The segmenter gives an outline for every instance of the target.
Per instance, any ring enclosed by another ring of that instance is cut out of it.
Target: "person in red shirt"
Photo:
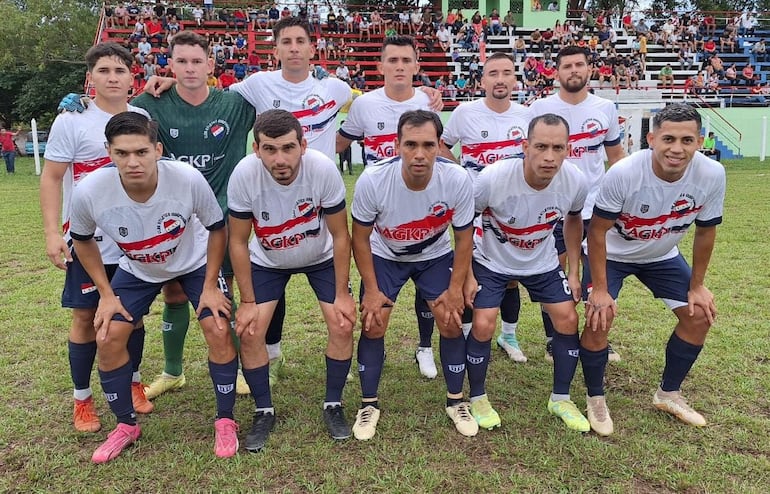
[[[599,69],[599,87],[601,88],[605,80],[609,82],[611,87],[614,87],[616,84],[613,67],[609,64],[603,64]]]
[[[747,64],[743,69],[739,77],[741,79],[744,81],[746,85],[752,86],[756,84],[756,81],[754,77],[754,70],[751,64]]]
[[[705,30],[705,36],[715,36],[716,28],[716,23],[715,19],[713,15],[708,15],[703,19],[703,23]]]
[[[219,77],[219,81],[221,85],[222,89],[226,89],[231,85],[237,82],[237,80],[233,73],[233,69],[226,69]]]
[[[252,50],[248,57],[248,72],[257,72],[261,70],[261,59],[258,53],[254,50]]]
[[[15,149],[14,138],[18,135],[18,131],[14,133],[9,131],[2,127],[0,127],[0,144],[2,151],[2,155],[6,165],[6,170],[9,175],[15,173]]]
[[[150,20],[146,21],[145,26],[146,31],[148,39],[150,43],[157,42],[158,46],[162,43],[164,35],[163,34],[163,27],[160,21],[157,17],[153,16]]]
[[[714,40],[713,39],[709,39],[704,42],[703,48],[707,55],[712,55],[716,54],[716,44]]]

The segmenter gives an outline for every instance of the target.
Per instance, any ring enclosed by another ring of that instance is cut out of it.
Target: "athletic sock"
[[[500,310],[502,322],[502,332],[506,334],[513,334],[515,337],[521,304],[518,284],[515,288],[510,288],[505,290],[503,299],[500,306]]]
[[[471,332],[467,340],[466,345],[468,382],[470,387],[469,395],[471,399],[486,394],[485,387],[485,383],[491,352],[491,340],[483,342],[478,341]]]
[[[348,372],[349,374],[352,359],[340,360],[336,360],[326,356],[326,387],[325,402],[341,402],[343,390],[346,383]]]
[[[243,375],[249,387],[257,409],[268,408],[273,408],[269,383],[269,365],[266,365],[252,369],[243,369]]]
[[[567,335],[556,332],[554,332],[552,344],[554,362],[553,391],[554,394],[569,395],[570,387],[577,367],[579,355],[579,339],[577,334]]]
[[[183,354],[186,335],[189,327],[190,317],[188,302],[177,304],[165,304],[163,312],[163,322],[162,331],[164,350],[165,363],[164,368],[165,373],[172,376],[180,376],[183,372]]]
[[[363,335],[359,340],[358,347],[357,356],[359,368],[359,375],[361,386],[362,398],[376,398],[378,394],[378,388],[380,381],[385,358],[384,347],[384,337],[371,339]]]
[[[440,359],[444,375],[448,394],[462,394],[463,386],[465,375],[466,347],[466,340],[462,335],[455,338],[448,338],[440,335]]]
[[[209,361],[208,363],[210,375],[214,386],[217,408],[217,418],[223,418],[234,419],[233,412],[236,400],[235,385],[236,377],[238,366],[238,360],[236,356],[232,361],[223,364],[219,364]]]
[[[68,349],[71,377],[75,390],[86,390],[90,389],[90,378],[97,351],[97,346],[96,341],[85,343],[75,343],[68,341]],[[84,398],[78,398],[83,400],[92,394],[90,393]]]
[[[683,381],[691,369],[703,347],[702,345],[694,345],[684,341],[674,332],[669,339],[666,349],[666,361],[660,387],[664,391],[678,391]]]
[[[111,410],[117,419],[117,422],[132,425],[136,425],[136,415],[133,406],[131,388],[131,379],[132,373],[130,361],[124,365],[116,369],[109,371],[99,371],[102,388]]]
[[[546,311],[541,307],[541,315],[543,323],[544,330],[546,338],[546,341],[550,341],[549,338],[553,338],[556,331],[552,321],[550,317]]]
[[[606,366],[608,359],[608,348],[596,351],[591,351],[586,349],[581,345],[579,348],[579,356],[581,363],[588,396],[600,396],[605,394],[604,389],[604,378]]]
[[[414,308],[417,317],[419,336],[420,341],[419,346],[423,348],[430,348],[432,345],[432,335],[434,331],[434,324],[435,322],[433,314],[419,290],[417,290],[415,294]]]
[[[286,310],[286,304],[285,291],[278,301],[266,333],[266,343],[268,346],[274,344],[280,344],[282,338],[282,334]],[[279,348],[279,356],[280,354],[280,346]]]
[[[138,374],[143,357],[143,351],[145,339],[145,327],[141,326],[133,330],[130,335],[127,344],[127,349],[132,366],[132,369],[135,374]]]

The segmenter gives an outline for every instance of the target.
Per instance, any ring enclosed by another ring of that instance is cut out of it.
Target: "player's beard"
[[[570,77],[565,83],[560,83],[560,87],[564,90],[571,93],[577,93],[581,91],[585,87],[588,82],[588,78],[586,76],[585,78],[577,77],[583,82],[579,83],[574,81],[574,78]]]

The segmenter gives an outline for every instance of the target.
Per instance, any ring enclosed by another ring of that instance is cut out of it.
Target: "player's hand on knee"
[[[473,304],[476,296],[481,287],[478,283],[475,277],[470,273],[470,272],[464,283],[463,288],[463,292],[464,302],[465,306],[469,308],[473,308]]]
[[[235,331],[237,336],[241,337],[245,331],[248,335],[254,335],[256,331],[256,327],[259,313],[259,306],[254,302],[246,303],[242,302],[236,313],[236,320]]]
[[[704,310],[709,325],[713,324],[717,314],[715,299],[711,291],[701,284],[693,289],[692,287],[688,292],[688,313],[691,317],[695,316],[695,307],[698,306]]]
[[[462,290],[454,290],[450,288],[446,290],[440,295],[436,299],[433,306],[444,311],[443,318],[443,323],[445,327],[462,327],[462,317],[465,307],[465,301]]]
[[[355,302],[351,294],[344,294],[346,295],[336,296],[333,306],[340,328],[343,328],[348,326],[353,327],[356,323],[356,311]]]
[[[60,235],[56,234],[57,235],[51,235],[46,237],[46,254],[50,261],[59,269],[66,270],[66,262],[72,262],[72,256],[69,248],[64,240]]]
[[[385,324],[382,316],[382,310],[393,308],[394,302],[384,295],[385,294],[378,290],[376,292],[366,291],[362,299],[360,308],[362,325],[363,331],[369,331],[374,323],[380,328]]]
[[[114,295],[104,296],[100,297],[99,303],[94,318],[94,327],[98,337],[100,334],[102,340],[106,340],[109,333],[109,327],[114,315],[119,314],[130,322],[134,321],[132,315],[125,309],[120,301],[119,296]]]
[[[607,291],[599,291],[595,289],[588,295],[586,305],[586,312],[585,316],[586,322],[586,328],[595,331],[609,331],[612,321],[616,315],[617,309],[616,302]]]
[[[218,288],[212,287],[204,287],[196,311],[196,315],[198,318],[205,309],[209,309],[212,313],[217,329],[221,331],[227,331],[228,329],[232,303]],[[225,319],[220,315],[224,313]]]

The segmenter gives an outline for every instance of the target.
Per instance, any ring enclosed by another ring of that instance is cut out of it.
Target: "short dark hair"
[[[274,43],[277,43],[281,35],[281,32],[286,29],[292,27],[300,27],[304,30],[307,35],[308,39],[311,39],[311,34],[307,22],[303,20],[297,16],[288,16],[290,17],[285,17],[277,22],[273,28]]]
[[[656,113],[653,119],[653,130],[660,128],[664,122],[668,121],[673,122],[681,122],[694,121],[697,125],[698,132],[701,130],[702,124],[702,120],[698,111],[689,105],[682,103],[676,103],[668,105]]]
[[[511,62],[515,70],[515,61],[514,57],[506,53],[502,52],[495,52],[489,56],[486,61],[484,65],[484,69],[486,67],[486,63],[496,60],[503,59],[507,60]]]
[[[173,55],[174,48],[179,45],[188,46],[198,46],[202,48],[208,57],[209,42],[207,38],[189,30],[186,30],[174,36],[169,44],[170,53]]]
[[[569,125],[567,121],[562,116],[552,113],[547,113],[534,117],[530,122],[528,128],[527,135],[528,137],[532,134],[533,130],[537,124],[542,122],[544,125],[551,126],[559,126],[563,125],[566,129],[568,138],[569,138]]]
[[[394,36],[389,36],[384,39],[381,49],[381,57],[384,52],[386,47],[390,45],[397,46],[407,46],[412,47],[415,53],[415,60],[417,53],[417,49],[414,38],[410,36],[404,35],[398,35]]]
[[[443,125],[438,115],[433,112],[425,110],[411,110],[402,114],[398,121],[397,134],[398,139],[401,140],[403,127],[407,125],[412,126],[420,126],[426,123],[432,123],[436,129],[437,137],[439,139],[443,132]]]
[[[297,140],[301,141],[303,137],[303,133],[302,126],[297,118],[290,112],[280,109],[271,109],[260,114],[256,119],[253,128],[255,142],[259,145],[260,141],[259,135],[262,134],[270,138],[276,138],[285,135],[293,130],[297,136]]]
[[[116,57],[130,69],[133,62],[133,56],[125,47],[113,42],[104,42],[93,46],[88,50],[85,56],[88,71],[92,71],[100,59],[106,57]]]
[[[108,144],[112,144],[115,137],[123,135],[136,135],[147,136],[152,144],[157,144],[158,140],[158,124],[142,114],[137,112],[126,111],[115,115],[108,121],[104,132]]]
[[[558,53],[556,57],[556,64],[557,68],[560,66],[561,58],[566,56],[579,55],[583,55],[586,57],[586,61],[588,61],[588,54],[585,48],[574,45],[575,46],[567,46],[561,49]]]

